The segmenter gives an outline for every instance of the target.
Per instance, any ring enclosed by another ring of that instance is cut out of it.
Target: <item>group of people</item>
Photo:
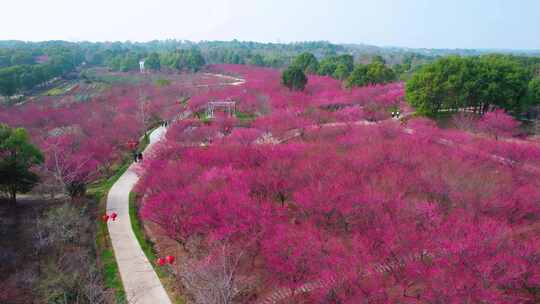
[[[137,162],[143,161],[143,154],[140,152],[133,152],[134,161]],[[162,127],[168,127],[170,122],[166,120],[164,121],[162,121],[161,124]]]
[[[143,161],[143,153],[141,152],[134,152],[133,154],[134,158],[135,163],[136,162]]]

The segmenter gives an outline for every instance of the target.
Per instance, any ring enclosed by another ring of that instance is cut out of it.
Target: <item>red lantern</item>
[[[175,260],[175,257],[170,255],[166,257],[166,259],[169,264],[173,264]]]
[[[109,219],[109,215],[106,214],[102,216],[102,220],[105,222],[107,222]]]
[[[164,266],[166,262],[167,261],[163,258],[158,258],[157,260],[157,264],[160,266]]]
[[[113,212],[110,216],[110,217],[114,222],[117,217],[117,213]]]
[[[131,140],[127,142],[127,145],[129,149],[135,149],[137,145],[137,142],[132,140]]]

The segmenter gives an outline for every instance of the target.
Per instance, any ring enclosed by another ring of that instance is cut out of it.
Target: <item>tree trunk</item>
[[[16,198],[16,189],[10,189],[9,193],[10,199],[10,203],[12,207],[15,207],[17,203]]]

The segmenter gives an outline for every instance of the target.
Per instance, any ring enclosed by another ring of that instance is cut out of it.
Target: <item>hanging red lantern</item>
[[[113,212],[110,216],[110,218],[114,221],[115,221],[117,217],[117,213]]]
[[[109,215],[106,214],[102,216],[102,220],[105,222],[107,222],[109,219]]]
[[[167,263],[172,264],[174,263],[175,259],[175,257],[170,255],[166,257]]]
[[[166,260],[163,258],[158,258],[157,260],[157,264],[160,266],[164,266],[166,264]]]
[[[127,142],[127,145],[129,149],[135,149],[137,147],[138,143],[136,141],[132,140],[131,140]]]

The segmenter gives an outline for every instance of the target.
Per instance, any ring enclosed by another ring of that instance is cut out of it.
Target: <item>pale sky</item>
[[[422,47],[431,48],[491,48],[540,49],[540,0],[220,0],[0,0],[0,40],[12,39],[38,41],[55,39],[77,41],[81,40],[98,41],[145,41],[157,39],[220,40],[230,40],[234,39],[267,42],[281,42],[326,40],[337,43],[363,43],[384,46]]]

